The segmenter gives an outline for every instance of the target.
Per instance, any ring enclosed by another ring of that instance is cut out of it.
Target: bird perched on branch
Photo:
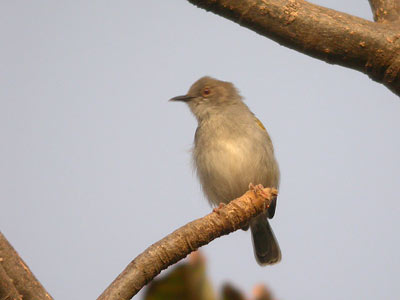
[[[193,154],[193,162],[204,193],[212,205],[217,205],[228,202],[243,195],[248,189],[250,183],[261,184],[265,187],[278,188],[280,175],[271,140],[264,126],[249,109],[232,83],[222,81],[209,77],[203,77],[193,84],[186,95],[174,97],[170,100],[186,102],[199,123],[195,134]],[[254,218],[250,223],[254,252],[257,262],[261,265],[275,264],[281,260],[281,251],[267,219],[274,217],[276,202],[273,202],[266,212]]]

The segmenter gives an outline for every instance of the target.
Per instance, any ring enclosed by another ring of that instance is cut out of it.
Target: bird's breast
[[[245,140],[223,140],[221,139],[196,147],[194,155],[195,160],[198,165],[197,167],[201,167],[202,171],[210,172],[225,173],[229,171],[230,176],[234,173],[240,171],[250,159],[251,152]],[[204,167],[201,166],[204,164]]]
[[[227,202],[242,195],[247,190],[250,183],[276,187],[279,181],[279,171],[273,153],[272,147],[261,131],[257,132],[249,131],[244,127],[231,128],[227,126],[214,126],[215,123],[205,123],[196,130],[195,142],[195,146],[193,150],[193,161],[204,192],[211,203],[217,204],[221,202]]]
[[[246,191],[249,183],[254,181],[254,167],[256,163],[250,149],[247,145],[245,140],[219,140],[202,146],[197,145],[194,150],[193,157],[197,172],[204,191],[211,203],[217,204],[221,202],[227,202],[239,196]]]

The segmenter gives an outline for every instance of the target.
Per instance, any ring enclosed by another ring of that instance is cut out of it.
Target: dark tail
[[[281,259],[281,253],[280,248],[276,239],[270,226],[266,214],[262,214],[258,216],[251,221],[250,225],[252,236],[253,246],[255,257],[259,265],[268,265],[278,263]]]

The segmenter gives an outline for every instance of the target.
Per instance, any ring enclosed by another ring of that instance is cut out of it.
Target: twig
[[[0,231],[0,263],[6,274],[11,279],[14,286],[18,292],[24,300],[51,300],[52,298],[46,291],[40,283],[35,277],[28,267],[22,259],[7,240],[4,235]]]
[[[164,269],[187,256],[188,254],[218,237],[228,234],[236,230],[243,228],[252,218],[261,213],[269,206],[270,202],[277,194],[276,189],[260,189],[256,187],[246,193],[241,197],[232,201],[228,204],[219,208],[204,217],[191,222],[173,232],[161,240],[151,246],[133,260],[125,269],[98,298],[98,300],[124,300],[131,299],[142,287],[156,276]]]

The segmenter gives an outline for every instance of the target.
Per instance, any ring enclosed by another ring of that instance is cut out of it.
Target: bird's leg
[[[219,213],[219,210],[226,206],[226,204],[222,202],[220,202],[218,207],[213,208],[213,212],[218,213]]]
[[[249,185],[249,189],[253,190],[255,193],[259,193],[262,196],[267,199],[269,199],[271,195],[270,194],[265,192],[262,184],[253,185],[251,182]],[[266,209],[265,204],[264,202],[264,210]],[[269,208],[269,204],[268,207],[266,208]]]
[[[253,185],[251,182],[249,185],[249,189],[250,189],[257,193],[260,193],[263,197],[268,198],[270,197],[270,195],[264,191],[264,186],[261,184]]]

